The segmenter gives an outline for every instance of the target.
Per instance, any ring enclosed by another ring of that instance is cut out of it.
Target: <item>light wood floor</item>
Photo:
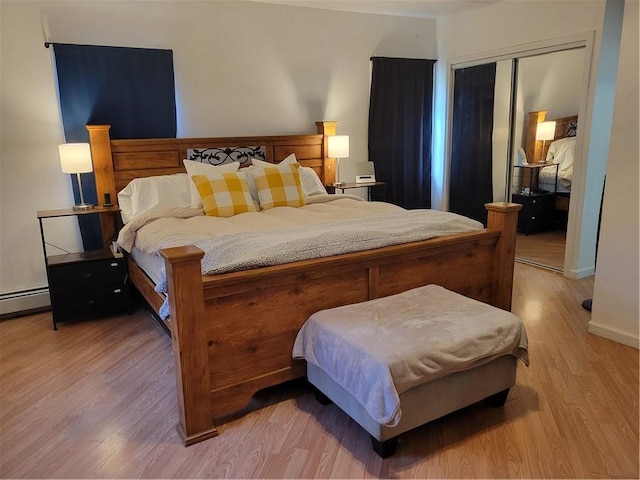
[[[638,350],[586,333],[590,313],[580,307],[582,300],[592,296],[593,279],[574,281],[543,269],[516,264],[513,312],[522,318],[528,332],[531,366],[518,365],[517,382],[503,408],[493,409],[477,404],[402,435],[395,456],[382,460],[371,451],[368,435],[333,405],[321,407],[302,381],[264,391],[254,398],[252,407],[257,409],[220,427],[221,435],[185,449],[174,429],[177,417],[170,340],[144,310],[128,316],[74,324],[62,324],[57,332],[52,331],[48,312],[0,322],[0,477],[5,478],[510,478],[638,478]]]
[[[566,232],[561,230],[555,230],[526,235],[521,233],[517,234],[516,249],[516,256],[518,260],[535,265],[544,266],[562,272],[564,268],[564,262],[566,242]]]

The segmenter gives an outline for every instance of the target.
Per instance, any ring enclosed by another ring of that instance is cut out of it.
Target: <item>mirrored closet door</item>
[[[465,206],[465,202],[482,205],[486,201],[510,201],[524,205],[519,217],[516,260],[560,271],[564,269],[567,218],[571,202],[571,183],[576,139],[585,53],[585,48],[574,48],[539,55],[513,58],[455,69],[451,147],[450,210],[484,221],[473,209]]]

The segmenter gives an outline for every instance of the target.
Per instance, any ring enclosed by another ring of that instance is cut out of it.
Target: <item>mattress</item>
[[[331,196],[325,195],[298,209],[288,208],[274,209],[270,212],[253,213],[248,215],[240,215],[227,219],[217,219],[204,216],[201,209],[178,208],[170,208],[151,211],[132,219],[121,231],[118,238],[119,245],[129,253],[135,262],[149,277],[156,285],[164,279],[164,260],[159,254],[160,249],[190,244],[207,237],[210,232],[217,231],[218,235],[254,231],[268,231],[273,229],[321,223],[333,218],[337,220],[387,214],[404,210],[394,205],[378,202],[365,202],[358,198],[350,195],[341,195]],[[155,240],[147,240],[150,235]]]
[[[164,279],[164,259],[158,255],[150,253],[147,253],[137,248],[133,248],[130,253],[133,260],[147,275],[156,285]]]
[[[478,222],[456,214],[434,210],[408,210],[383,202],[368,202],[352,198],[336,198],[331,195],[323,195],[323,199],[299,208],[281,207],[259,212],[248,212],[225,218],[205,216],[197,209],[176,208],[152,211],[134,218],[119,232],[118,243],[127,253],[137,249],[145,253],[159,256],[160,249],[186,245],[197,245],[206,252],[214,250],[213,268],[205,273],[212,274],[262,266],[266,257],[282,256],[280,263],[364,250],[451,234],[480,230],[484,227]],[[215,263],[220,263],[232,254],[249,257],[249,265],[244,258],[236,260],[238,268],[232,266],[225,270],[216,270]],[[293,258],[302,250],[307,250],[306,258]],[[255,251],[258,264],[251,264],[251,255]],[[317,252],[309,251],[314,241]]]
[[[156,284],[156,291],[166,294],[168,285],[164,270],[153,257],[160,259],[160,249],[192,244],[205,252],[201,262],[203,276],[264,267],[373,249],[453,234],[470,232],[484,229],[480,222],[453,213],[427,209],[406,210],[395,205],[382,202],[366,202],[356,197],[345,198],[322,194],[303,207],[279,207],[257,212],[248,212],[225,218],[202,215],[201,209],[187,208],[175,208],[151,211],[133,218],[120,232],[118,242],[124,250],[135,253],[134,260],[140,261],[144,270]],[[167,300],[158,313],[163,318],[169,315]]]

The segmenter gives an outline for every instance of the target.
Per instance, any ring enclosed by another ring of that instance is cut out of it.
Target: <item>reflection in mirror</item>
[[[516,97],[514,146],[514,150],[524,149],[529,165],[519,165],[515,160],[511,172],[510,187],[511,201],[523,204],[519,219],[519,233],[516,245],[517,260],[560,271],[564,269],[567,218],[570,204],[571,186],[578,121],[577,114],[581,100],[580,85],[586,49],[580,48],[519,59]],[[538,124],[554,121],[552,132],[549,136],[541,136]],[[517,160],[517,152],[513,157]]]
[[[477,218],[475,207],[489,201],[510,201],[524,204],[519,216],[519,232],[516,247],[516,260],[562,272],[565,268],[566,233],[569,208],[577,201],[571,198],[573,162],[579,163],[581,158],[572,158],[579,133],[577,113],[585,104],[583,84],[585,71],[588,67],[584,46],[535,55],[514,57],[477,65],[475,61],[454,65],[449,192],[449,210],[483,221],[487,218]],[[556,121],[553,139],[536,138],[537,125],[545,121]]]

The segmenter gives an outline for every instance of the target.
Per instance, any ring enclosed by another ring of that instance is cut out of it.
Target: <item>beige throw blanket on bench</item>
[[[471,369],[504,355],[514,355],[528,365],[527,336],[521,320],[511,313],[460,295],[436,285],[427,285],[393,296],[317,312],[310,317],[299,332],[293,348],[293,358],[303,359],[320,368],[359,402],[376,422],[389,426],[396,426],[402,415],[399,394],[419,385],[455,372]]]

